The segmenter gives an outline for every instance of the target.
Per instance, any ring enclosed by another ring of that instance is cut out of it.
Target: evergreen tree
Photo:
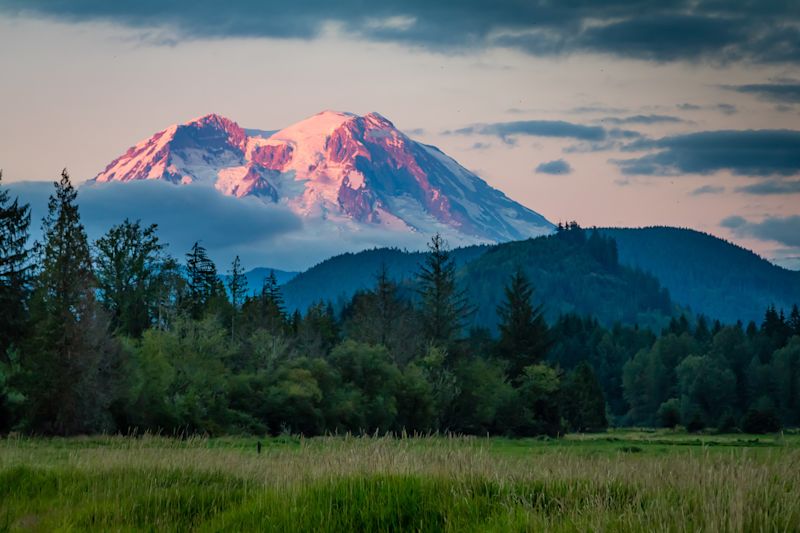
[[[158,275],[163,247],[156,234],[157,225],[142,227],[139,221],[133,222],[126,219],[122,224],[113,227],[95,243],[95,268],[100,298],[110,315],[112,329],[126,335],[137,338],[157,320],[158,306]]]
[[[285,306],[283,296],[274,271],[270,269],[270,273],[264,281],[259,301],[261,320],[262,325],[272,334],[282,334],[286,331],[287,321]]]
[[[34,332],[26,348],[23,364],[27,373],[28,423],[31,429],[38,432],[64,434],[111,429],[108,408],[112,399],[113,376],[117,363],[118,349],[107,333],[108,321],[95,299],[96,284],[86,235],[80,220],[75,191],[65,169],[48,204],[48,213],[43,222],[44,243],[40,250],[41,264],[31,308]]]
[[[445,346],[451,343],[461,331],[465,319],[471,312],[464,292],[459,290],[456,283],[456,267],[441,235],[436,234],[429,244],[429,252],[418,274],[419,293],[421,300],[421,309],[422,329],[426,339],[430,342]]]
[[[357,293],[343,312],[344,328],[349,338],[370,344],[379,344],[387,347],[396,363],[405,364],[418,352],[417,332],[411,305],[400,297],[398,285],[390,278],[386,267],[383,263],[376,275],[376,286],[371,290]]]
[[[562,413],[572,431],[585,432],[592,432],[606,430],[608,423],[605,411],[605,401],[601,387],[591,366],[584,361],[574,368],[563,381],[561,391]]]
[[[498,308],[500,337],[497,346],[498,356],[509,363],[509,376],[514,380],[523,373],[525,367],[542,361],[552,343],[549,330],[543,316],[542,305],[534,307],[532,303],[533,288],[521,268],[517,268],[504,290],[505,300]]]
[[[27,303],[30,287],[30,274],[29,251],[26,246],[29,234],[30,216],[30,209],[28,205],[20,205],[18,199],[10,200],[9,192],[0,188],[0,362],[7,361],[7,352],[10,347],[20,341],[23,334],[27,316]],[[2,185],[2,171],[0,171],[0,185]]]
[[[788,323],[793,335],[797,335],[800,336],[800,309],[798,309],[798,305],[794,304],[791,311]]]
[[[219,282],[216,267],[213,261],[208,257],[206,249],[197,242],[195,242],[190,252],[186,254],[186,265],[188,281],[188,310],[191,316],[196,319],[201,318],[208,308],[211,301],[219,292]]]
[[[230,275],[228,279],[228,288],[231,300],[232,309],[231,318],[231,337],[233,338],[235,334],[235,321],[240,307],[244,301],[247,289],[247,281],[244,275],[244,271],[241,264],[238,254],[231,265]]]

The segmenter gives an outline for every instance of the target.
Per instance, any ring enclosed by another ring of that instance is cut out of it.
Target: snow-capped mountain
[[[553,226],[539,214],[510,199],[436,148],[414,141],[394,127],[390,121],[375,112],[362,116],[334,111],[325,111],[272,134],[261,130],[245,130],[229,119],[213,114],[179,125],[174,125],[133,146],[96,176],[94,182],[145,180],[163,180],[182,185],[204,184],[213,186],[223,194],[236,197],[255,196],[265,202],[283,204],[305,219],[324,220],[356,230],[366,227],[391,231],[431,234],[438,231],[458,243],[507,241],[548,233]]]

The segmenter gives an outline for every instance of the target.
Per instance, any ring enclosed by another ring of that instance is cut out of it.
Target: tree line
[[[288,312],[274,273],[255,292],[248,289],[238,256],[223,277],[199,241],[179,260],[167,254],[156,227],[125,219],[91,244],[81,223],[76,192],[65,170],[56,185],[42,223],[42,241],[29,245],[30,209],[0,188],[0,432],[66,435],[98,432],[235,433],[442,432],[520,436],[557,435],[567,431],[601,431],[610,425],[677,426],[763,432],[800,424],[800,315],[796,305],[787,316],[771,306],[760,323],[726,325],[701,317],[676,316],[661,332],[619,323],[607,328],[591,317],[565,313],[550,325],[522,265],[500,286],[499,331],[495,334],[482,327],[465,327],[474,311],[449,250],[441,237],[435,235],[413,281],[398,284],[381,268],[371,289],[358,292],[339,312],[322,300],[301,312]],[[558,229],[557,238],[593,247],[615,261],[613,244],[572,224]]]

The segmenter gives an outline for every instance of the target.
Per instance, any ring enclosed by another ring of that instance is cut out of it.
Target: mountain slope
[[[477,309],[473,323],[493,328],[495,323],[495,309],[500,300],[502,288],[515,266],[523,266],[534,284],[537,302],[544,303],[549,318],[566,311],[591,314],[605,322],[622,321],[650,325],[658,324],[659,318],[674,313],[674,304],[728,323],[753,320],[759,323],[767,306],[773,304],[788,311],[793,303],[800,303],[800,272],[790,271],[774,265],[751,252],[713,236],[690,230],[664,227],[635,229],[601,229],[598,233],[616,241],[616,251],[603,250],[602,243],[589,239],[586,245],[564,243],[563,238],[543,237],[489,246],[452,250],[459,265],[459,278]],[[324,299],[340,304],[350,298],[356,290],[370,288],[374,282],[373,274],[384,262],[393,278],[409,283],[424,258],[424,254],[382,249],[334,257],[299,275],[285,286],[287,297],[293,308],[305,309],[313,301]]]
[[[618,264],[612,242],[602,238],[573,238],[576,233],[566,232],[571,235],[554,235],[489,246],[479,246],[455,249],[451,252],[458,268],[459,283],[466,291],[475,310],[469,324],[490,328],[494,332],[497,323],[496,308],[503,296],[503,287],[518,266],[523,268],[535,286],[537,303],[543,303],[548,318],[552,320],[562,313],[573,312],[593,315],[608,325],[616,321],[658,327],[673,313],[674,307],[667,293],[653,276]],[[414,278],[424,260],[425,253],[412,253],[391,249],[380,249],[334,257],[297,276],[284,286],[284,294],[290,309],[304,309],[318,300],[330,300],[340,309],[356,291],[374,287],[374,274],[384,264],[391,277],[401,283],[413,298]]]
[[[353,253],[346,253],[328,259],[297,275],[282,287],[287,307],[290,311],[298,309],[304,312],[308,306],[321,300],[333,302],[339,307],[347,303],[356,291],[373,288],[379,270],[384,267],[391,278],[403,284],[409,284],[425,259],[426,252],[412,252],[389,248],[382,248]],[[486,244],[453,249],[452,256],[458,267],[462,266],[484,253],[489,248]]]
[[[730,323],[740,320],[761,322],[766,307],[773,304],[788,311],[792,304],[800,303],[800,272],[788,270],[773,264],[748,250],[713,236],[693,230],[667,227],[650,227],[637,229],[609,228],[601,230],[603,234],[613,237],[617,243],[621,263],[641,268],[654,274],[669,291],[675,300],[697,312]]]
[[[174,125],[137,144],[112,162],[93,179],[94,183],[158,180],[190,186],[203,185],[215,187],[221,194],[238,197],[253,196],[267,202],[285,205],[306,220],[319,221],[355,232],[371,230],[429,235],[439,231],[455,244],[500,242],[550,233],[553,226],[540,215],[510,199],[436,148],[416,142],[395,128],[390,121],[375,112],[362,116],[334,111],[325,111],[276,132],[242,128],[230,119],[211,114],[180,125]]]

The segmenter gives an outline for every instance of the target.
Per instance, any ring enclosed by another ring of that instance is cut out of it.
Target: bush
[[[781,427],[780,421],[774,411],[770,409],[764,409],[750,408],[742,419],[742,429],[747,433],[758,434],[773,433],[779,431]]]

